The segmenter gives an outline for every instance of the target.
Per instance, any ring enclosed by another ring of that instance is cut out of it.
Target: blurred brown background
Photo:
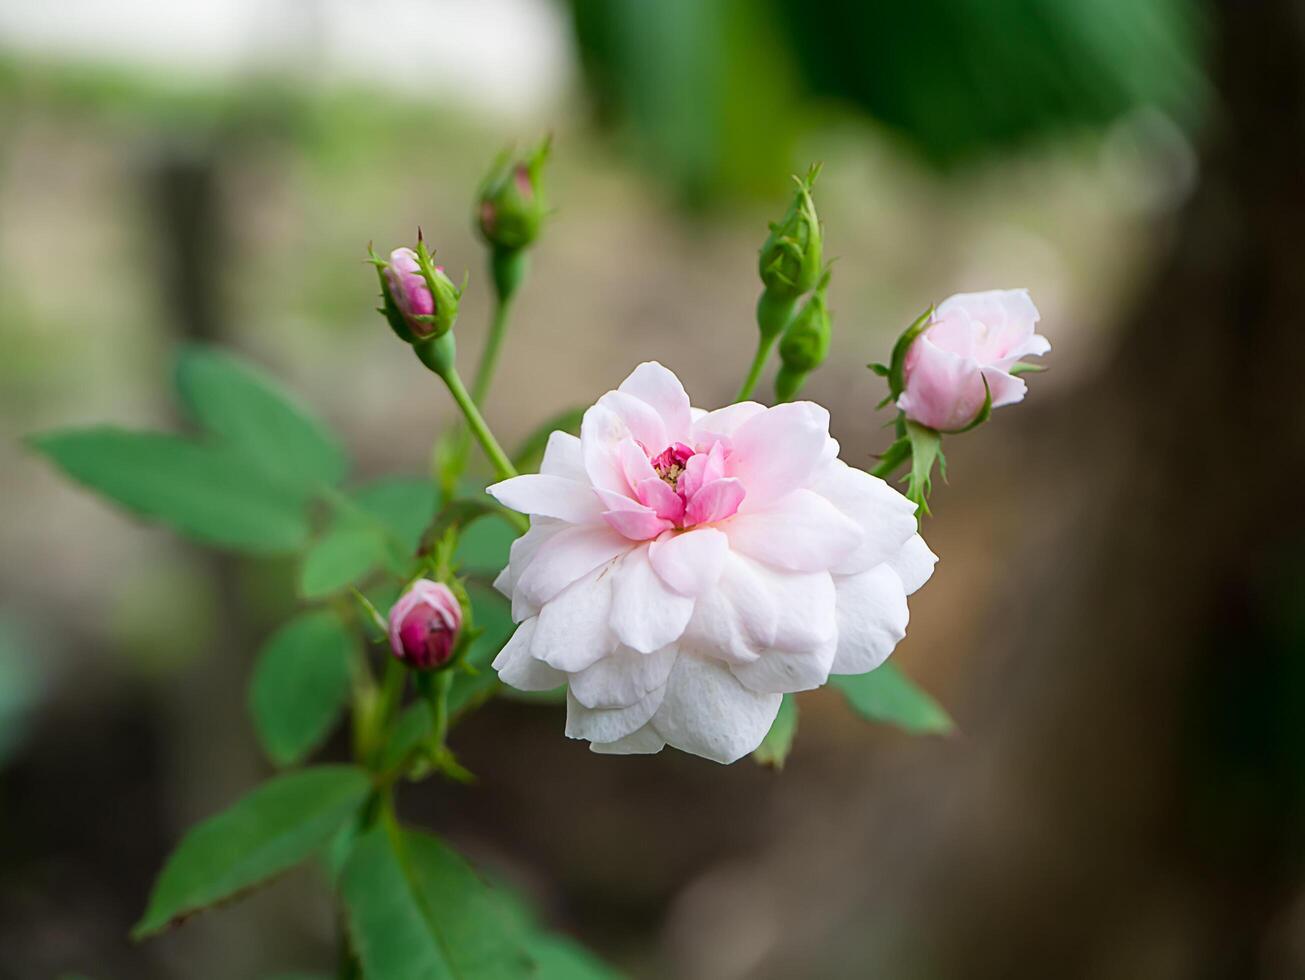
[[[556,134],[549,193],[558,210],[538,247],[487,415],[510,443],[548,414],[591,401],[644,358],[666,362],[704,407],[731,397],[752,353],[756,248],[787,198],[786,174],[823,160],[817,198],[834,267],[834,351],[805,393],[828,407],[850,463],[885,447],[880,383],[864,368],[924,306],[958,290],[1029,286],[1054,349],[1025,402],[955,443],[924,534],[943,560],[919,596],[897,662],[949,707],[961,731],[951,738],[913,738],[856,720],[832,693],[804,694],[798,745],[783,773],[686,757],[607,758],[563,737],[560,709],[497,701],[456,730],[452,745],[482,780],[472,789],[430,783],[404,791],[401,808],[534,896],[548,916],[633,976],[703,978],[1304,977],[1305,533],[1299,494],[1305,470],[1305,179],[1305,6],[1285,0],[1003,0],[902,5],[846,1],[428,0],[98,4],[77,3],[0,6],[0,977],[266,977],[330,964],[334,912],[309,871],[141,947],[125,939],[164,855],[188,823],[224,805],[268,771],[246,721],[245,683],[256,646],[295,603],[292,566],[211,556],[73,489],[20,444],[29,432],[96,421],[171,427],[170,357],[185,338],[219,341],[271,368],[347,437],[359,477],[420,472],[452,405],[375,314],[364,246],[406,243],[419,223],[452,271],[473,274],[458,329],[464,359],[477,353],[488,311],[482,249],[470,234],[471,195],[501,145]]]

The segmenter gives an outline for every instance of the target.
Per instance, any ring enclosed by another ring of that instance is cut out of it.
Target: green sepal
[[[1047,370],[1046,366],[1025,362],[1016,362],[1007,369],[1007,373],[1017,377],[1023,374],[1034,373],[1041,373]]]
[[[910,458],[912,450],[910,439],[904,436],[896,439],[879,458],[878,462],[870,471],[872,475],[882,478],[888,478],[899,466]]]
[[[941,455],[941,436],[938,431],[909,420],[906,420],[905,427],[911,450],[911,469],[907,479],[907,491],[906,496],[916,504],[919,512],[924,515],[929,515],[928,498],[932,488],[931,481],[933,467]]]
[[[368,637],[374,642],[386,638],[388,634],[388,619],[382,615],[373,602],[356,587],[350,586],[350,593],[363,612],[363,621],[371,625],[375,631]]]
[[[769,731],[753,754],[753,758],[758,764],[781,770],[790,752],[798,728],[798,711],[795,695],[790,693],[783,695],[779,710]]]
[[[419,229],[416,253],[419,270],[433,298],[434,314],[412,316],[412,320],[431,325],[432,331],[419,336],[418,341],[431,341],[442,337],[452,330],[457,318],[460,300],[468,282],[469,274],[465,273],[462,285],[457,285],[441,270],[434,266],[434,254],[426,248],[422,234]]]
[[[414,343],[416,339],[409,328],[391,293],[389,283],[385,273],[390,263],[378,256],[374,249],[373,244],[369,242],[368,247],[369,262],[375,266],[381,290],[382,305],[376,308],[386,319],[393,332],[403,341],[410,344]]]
[[[890,391],[888,397],[880,403],[880,407],[897,400],[904,390],[904,367],[906,358],[912,343],[929,325],[936,309],[931,305],[927,310],[913,321],[899,337],[894,345],[888,366],[872,364],[868,366],[873,372],[887,378]]]

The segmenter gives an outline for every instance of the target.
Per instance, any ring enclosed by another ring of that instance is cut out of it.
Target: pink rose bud
[[[1020,358],[1045,354],[1051,349],[1049,341],[1034,331],[1040,316],[1026,289],[957,294],[939,304],[930,323],[911,344],[903,367],[903,390],[896,403],[909,420],[940,431],[960,430],[974,422],[985,405],[985,380],[993,409],[1022,401],[1027,385],[1017,374],[1032,367],[1020,364]]]
[[[414,317],[434,316],[436,307],[435,300],[421,272],[416,253],[409,247],[401,247],[393,250],[384,271],[391,295],[397,307],[414,334],[421,336],[434,332],[434,325],[428,322],[415,321]]]
[[[457,599],[446,585],[421,578],[414,583],[392,608],[389,618],[389,639],[394,655],[414,669],[425,670],[439,667],[448,662],[454,649],[462,621],[462,611]]]

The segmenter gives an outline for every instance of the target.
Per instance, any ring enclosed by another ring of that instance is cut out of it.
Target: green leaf
[[[321,766],[272,778],[228,809],[191,829],[170,857],[154,886],[147,911],[131,933],[137,940],[174,925],[202,909],[233,898],[291,868],[323,845],[353,816],[372,788],[366,773],[351,766]]]
[[[794,694],[784,694],[779,711],[768,733],[752,755],[759,764],[782,769],[791,748],[798,727],[798,710]]]
[[[490,664],[513,633],[514,628],[507,601],[495,591],[471,582],[468,591],[472,605],[472,620],[481,631],[468,652],[465,663],[476,672],[461,672],[455,675],[449,694],[449,711],[454,714],[492,692],[497,682],[497,676]]]
[[[30,443],[74,479],[143,517],[160,520],[203,542],[259,553],[280,553],[300,548],[309,535],[302,494],[257,470],[244,455],[228,447],[201,445],[168,434],[130,431],[108,426],[57,431],[33,438]]]
[[[540,931],[528,937],[526,948],[528,954],[535,960],[537,967],[536,980],[616,980],[620,975],[591,952],[570,938],[559,934]]]
[[[507,564],[512,542],[519,536],[517,531],[502,520],[477,520],[466,525],[461,532],[455,556],[461,567],[469,571],[496,574]]]
[[[954,722],[933,697],[916,685],[889,662],[868,673],[857,675],[835,675],[830,678],[831,683],[841,691],[853,709],[865,719],[894,725],[914,734],[948,733],[954,730]]]
[[[299,588],[301,595],[308,599],[322,598],[365,578],[386,556],[386,541],[378,528],[359,523],[341,521],[332,527],[313,544],[305,555],[301,566]]]
[[[563,431],[577,436],[586,408],[574,408],[560,413],[537,427],[521,444],[512,457],[513,464],[518,472],[536,472],[542,460],[549,438],[554,431]]]
[[[911,449],[911,470],[907,479],[908,484],[907,497],[914,502],[922,513],[930,514],[927,501],[932,489],[931,476],[934,465],[941,455],[941,436],[937,431],[908,420],[905,426]]]
[[[499,888],[498,892],[503,913],[509,921],[511,933],[520,937],[528,953],[536,962],[536,980],[616,980],[620,975],[574,939],[562,934],[551,932],[539,925],[534,911],[520,894],[508,888]]]
[[[244,453],[267,472],[310,489],[318,484],[335,485],[345,474],[348,465],[343,449],[323,424],[298,405],[278,384],[252,365],[215,347],[186,347],[179,356],[176,368],[176,384],[183,402],[198,423]]]
[[[368,980],[435,980],[439,978],[502,980],[535,975],[533,962],[511,934],[510,925],[500,906],[501,899],[464,860],[433,836],[379,826],[358,839],[341,875],[340,890],[347,910],[350,934]]]
[[[326,737],[349,693],[353,638],[333,612],[314,612],[296,617],[271,636],[262,649],[250,684],[250,707],[258,737],[271,760],[282,767],[299,761]]]
[[[436,511],[436,494],[434,486],[427,480],[407,477],[383,479],[362,487],[353,494],[358,505],[378,519],[391,531],[410,554],[416,551],[423,532],[434,518]]]

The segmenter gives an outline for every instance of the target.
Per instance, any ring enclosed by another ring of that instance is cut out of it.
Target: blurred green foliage
[[[1199,59],[1203,32],[1198,9],[1187,0],[939,0],[913,4],[876,0],[721,0],[707,4],[693,0],[571,0],[583,68],[601,122],[626,127],[647,167],[672,180],[690,201],[767,186],[789,168],[796,140],[824,114],[813,112],[812,96],[866,113],[898,134],[927,161],[944,168],[1053,134],[1104,125],[1143,105],[1155,106],[1187,125],[1196,123],[1207,93]]]

